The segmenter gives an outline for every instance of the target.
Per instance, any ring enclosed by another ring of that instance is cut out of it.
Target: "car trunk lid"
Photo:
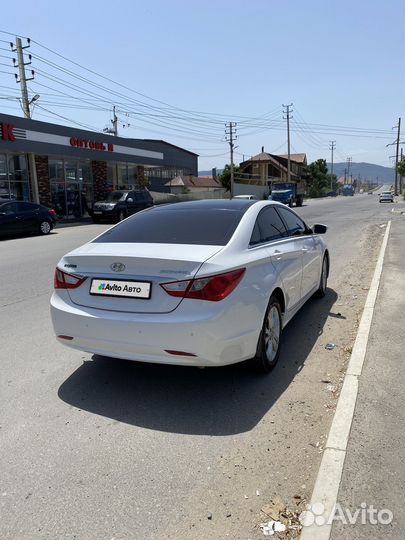
[[[72,302],[81,306],[113,311],[136,313],[167,313],[176,309],[182,299],[168,295],[159,285],[162,283],[193,278],[202,264],[223,248],[220,246],[128,243],[89,243],[66,255],[58,265],[61,270],[88,278],[76,289],[67,289]],[[127,296],[129,288],[138,284],[142,290],[142,297]],[[103,286],[109,287],[107,292]]]

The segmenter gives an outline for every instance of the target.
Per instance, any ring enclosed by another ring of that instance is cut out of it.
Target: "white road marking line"
[[[310,504],[320,503],[324,505],[324,518],[330,516],[336,503],[341,480],[348,441],[358,393],[358,381],[362,371],[367,348],[368,339],[382,272],[385,253],[391,225],[391,220],[387,226],[360,323],[350,360],[325,448],[312,495]],[[299,540],[329,540],[333,524],[326,520],[324,525],[313,525],[304,527]]]

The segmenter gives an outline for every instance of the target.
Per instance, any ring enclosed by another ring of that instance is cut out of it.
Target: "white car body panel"
[[[317,289],[320,282],[321,268],[326,246],[318,235],[310,235],[284,238],[264,244],[249,247],[253,226],[260,210],[269,205],[285,206],[280,203],[258,201],[247,209],[228,244],[224,246],[165,244],[89,243],[67,254],[57,265],[61,270],[88,277],[77,289],[56,289],[51,300],[51,314],[56,336],[72,336],[73,340],[58,339],[62,344],[75,349],[117,358],[160,363],[200,366],[219,366],[243,361],[255,355],[264,318],[271,294],[278,288],[284,295],[283,327],[287,324],[302,305]],[[245,274],[233,292],[223,300],[215,302],[169,296],[161,287],[159,283],[217,274],[246,267]],[[152,296],[150,300],[89,296],[91,277],[98,278],[146,280],[152,282]],[[126,265],[125,271],[117,273],[110,270],[110,265],[118,261]],[[171,355],[168,351],[185,351],[196,356]]]

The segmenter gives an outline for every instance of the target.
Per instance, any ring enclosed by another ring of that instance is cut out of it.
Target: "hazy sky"
[[[336,140],[335,162],[352,155],[353,162],[362,161],[390,165],[394,147],[386,147],[397,135],[392,129],[400,115],[405,123],[404,50],[404,0],[239,0],[171,1],[158,0],[77,1],[61,2],[37,0],[2,4],[0,30],[29,37],[35,41],[27,52],[32,52],[35,81],[30,82],[30,95],[41,94],[33,118],[68,125],[73,124],[55,114],[101,130],[109,123],[111,105],[117,104],[120,136],[163,139],[201,154],[198,168],[222,167],[228,160],[228,146],[224,138],[224,121],[236,121],[238,136],[235,162],[259,152],[263,145],[268,152],[283,153],[287,150],[285,122],[282,113],[282,104],[293,103],[291,142],[293,152],[306,152],[310,161],[322,157],[330,159],[329,140]],[[21,115],[8,42],[14,37],[0,32],[0,111]],[[41,45],[127,87],[122,88],[80,68],[55,55]],[[69,70],[87,80],[79,80],[57,67]]]

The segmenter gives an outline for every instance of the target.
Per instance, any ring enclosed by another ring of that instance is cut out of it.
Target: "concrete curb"
[[[336,504],[342,475],[347,446],[357,399],[359,378],[362,370],[366,353],[369,334],[382,273],[384,258],[391,225],[389,220],[386,230],[365,305],[350,360],[325,448],[312,495],[310,504],[321,503],[324,509],[322,516],[318,516],[318,523],[303,528],[300,540],[330,540],[332,524],[327,518],[332,514]]]

